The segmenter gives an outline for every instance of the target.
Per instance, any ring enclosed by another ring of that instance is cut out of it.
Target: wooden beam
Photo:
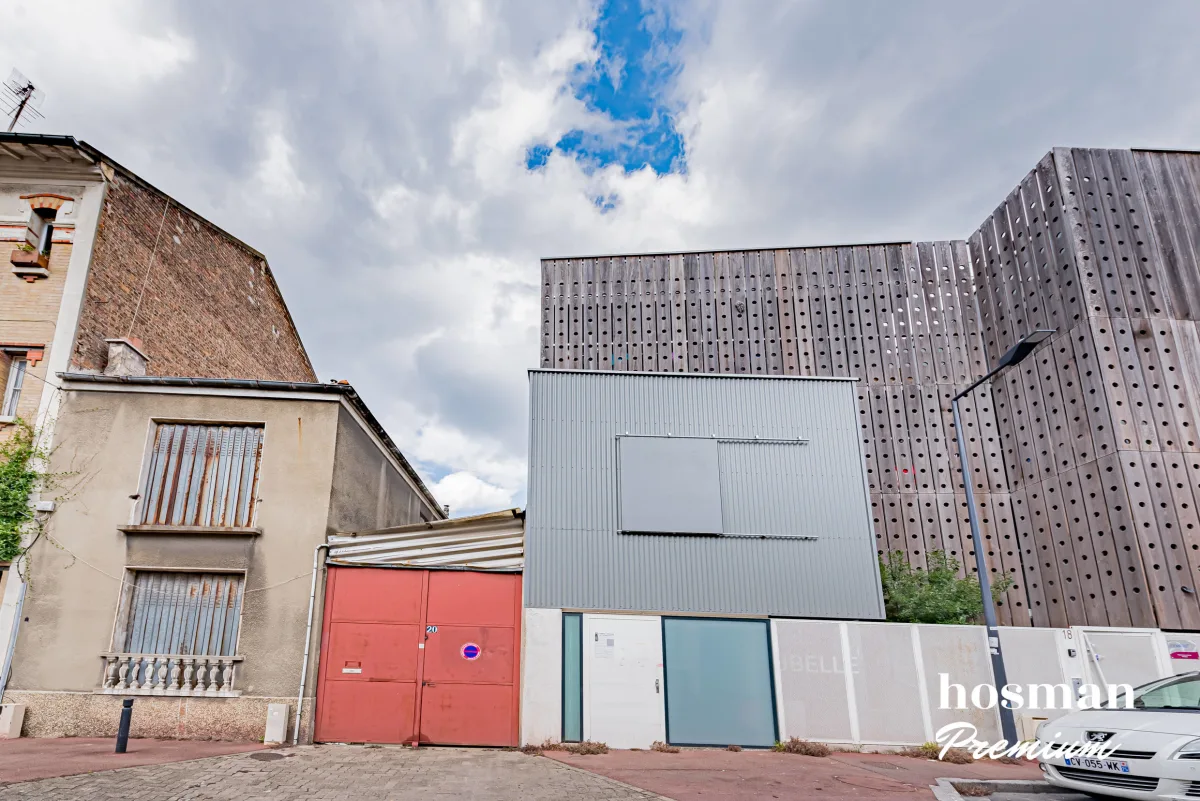
[[[68,163],[73,163],[74,159],[68,152],[63,152],[63,148],[60,146],[52,146],[48,148],[51,154],[52,155]]]
[[[33,147],[27,144],[22,144],[26,151],[44,163],[49,161],[48,158]]]

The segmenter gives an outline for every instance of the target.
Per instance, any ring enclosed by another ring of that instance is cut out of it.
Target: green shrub
[[[18,419],[8,439],[0,443],[0,561],[14,561],[22,552],[22,538],[32,527],[35,521],[34,510],[29,504],[30,495],[42,480],[42,475],[34,468],[37,461],[47,455],[36,445],[36,433],[30,425]]]
[[[982,617],[983,607],[978,578],[971,576],[959,577],[959,563],[940,550],[926,553],[926,568],[914,567],[908,563],[902,550],[887,553],[887,559],[880,558],[880,569],[887,620],[895,622],[949,624],[963,624],[977,622]],[[992,599],[997,600],[1012,584],[1011,577],[1004,575],[991,584]]]

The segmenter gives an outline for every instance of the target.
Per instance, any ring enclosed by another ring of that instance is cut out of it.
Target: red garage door
[[[521,577],[515,574],[348,567],[330,567],[327,583],[317,709],[317,741],[514,746],[518,744],[518,691]]]

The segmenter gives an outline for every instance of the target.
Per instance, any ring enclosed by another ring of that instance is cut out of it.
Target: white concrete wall
[[[965,721],[975,724],[981,738],[990,741],[1001,737],[997,710],[942,708],[940,704],[940,673],[969,690],[993,680],[984,627],[772,619],[771,630],[777,714],[781,739],[797,737],[830,743],[883,748],[916,745],[933,740],[937,730],[950,722]],[[1067,629],[1000,628],[1009,682],[1013,684],[1129,683],[1135,686],[1198,664],[1169,658],[1168,639],[1177,640],[1186,635],[1167,635],[1156,629],[1075,628]],[[526,609],[522,683],[522,743],[539,743],[561,739],[562,693],[562,612],[554,609]],[[1017,711],[1018,725],[1030,732],[1038,720],[1066,715],[1066,710],[1031,708]],[[588,689],[585,669],[585,708]]]
[[[521,690],[521,744],[540,744],[548,740],[557,742],[561,739],[562,729],[562,611],[558,609],[525,608],[523,619]]]
[[[869,746],[901,746],[933,740],[936,731],[949,722],[964,721],[974,724],[984,740],[1000,738],[998,711],[976,709],[967,698],[968,709],[942,708],[940,696],[941,674],[967,691],[993,681],[984,628],[977,626],[948,626],[791,620],[772,620],[773,647],[780,667],[776,690],[781,736]],[[1136,686],[1173,673],[1177,669],[1169,658],[1166,636],[1157,629],[1076,628],[1064,629],[1000,628],[1008,682],[1026,687],[1031,684],[1072,685],[1076,682],[1098,685],[1124,683]],[[1059,717],[1069,710],[1048,708],[1043,703],[1016,711],[1018,726],[1030,734],[1039,720]]]

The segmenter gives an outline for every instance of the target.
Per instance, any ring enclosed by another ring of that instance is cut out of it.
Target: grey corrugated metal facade
[[[526,522],[526,607],[677,613],[766,614],[783,616],[882,619],[883,605],[863,471],[855,383],[837,379],[535,370],[530,372],[531,408],[529,495]],[[733,519],[744,536],[691,536],[618,533],[617,436],[713,437],[730,444],[735,463],[723,461],[722,480],[735,482],[722,490],[727,524]],[[746,451],[756,438],[804,445],[765,446],[751,454]],[[801,478],[785,488],[777,478],[780,473],[798,473]],[[726,475],[725,463],[737,467]]]

